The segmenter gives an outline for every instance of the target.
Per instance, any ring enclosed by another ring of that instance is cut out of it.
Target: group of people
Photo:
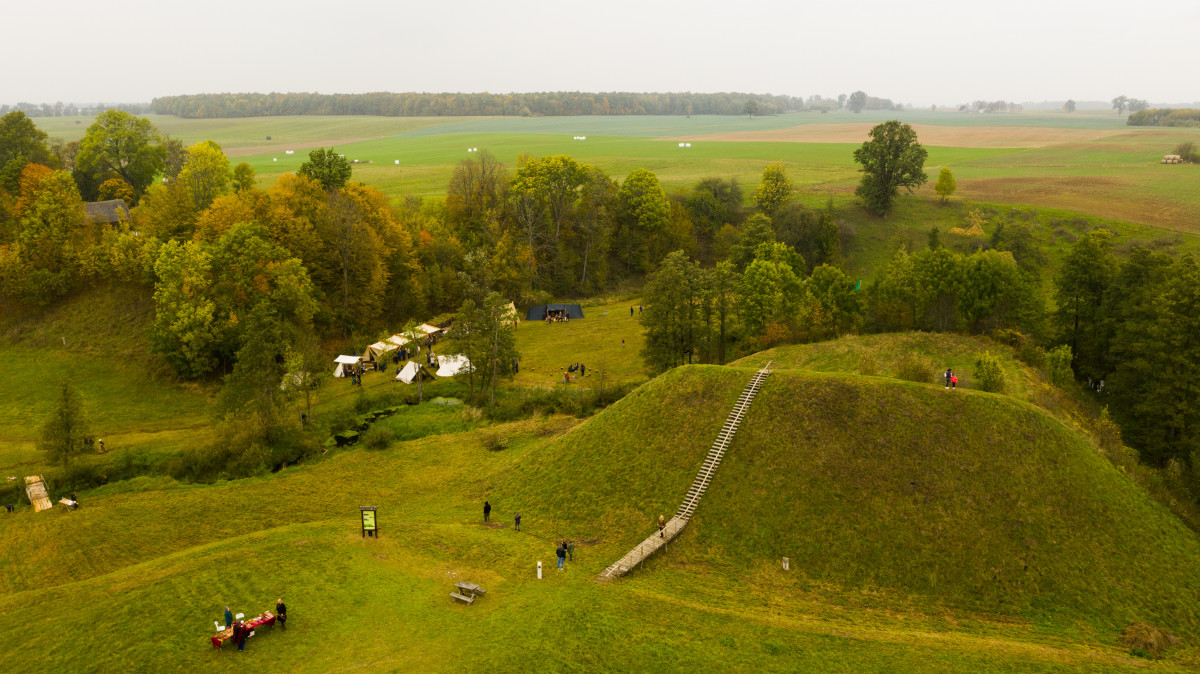
[[[565,563],[568,559],[573,562],[573,557],[574,545],[573,541],[567,540],[563,540],[556,550],[556,554],[558,559],[558,570],[565,570]]]
[[[569,322],[569,316],[566,312],[555,310],[557,311],[551,312],[547,311],[544,318],[547,323]]]
[[[234,621],[234,616],[229,606],[226,606],[224,615],[226,628],[232,630],[231,639],[237,646],[239,651],[243,651],[246,641],[252,630],[243,620]],[[276,622],[282,629],[286,630],[287,615],[287,607],[280,597],[276,602],[275,614]]]
[[[958,381],[957,375],[953,371],[951,368],[947,368],[944,374],[945,384],[945,389],[956,389]]]
[[[643,312],[643,308],[642,305],[638,305],[637,308],[637,312],[639,315]],[[630,312],[631,317],[634,317],[635,314],[633,305],[632,307],[631,305]]]
[[[351,384],[362,386],[362,376],[365,371],[365,366],[361,362],[354,365],[350,365],[345,368],[346,376],[351,380]]]
[[[563,377],[563,383],[570,383],[572,376],[577,374],[578,377],[583,377],[586,373],[586,366],[578,362],[566,367]]]
[[[490,515],[492,508],[489,501],[485,501],[483,509],[484,517],[484,522],[486,523],[490,521]],[[521,525],[521,513],[515,513],[514,520],[515,530],[519,532]]]

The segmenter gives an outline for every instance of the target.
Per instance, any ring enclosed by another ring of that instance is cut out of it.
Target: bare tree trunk
[[[492,368],[491,390],[490,405],[494,407],[495,380],[496,382],[498,359],[498,335],[500,326],[497,324],[494,329]]]

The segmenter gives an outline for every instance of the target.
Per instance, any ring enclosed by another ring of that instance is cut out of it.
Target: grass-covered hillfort
[[[1200,666],[1200,340],[1200,228],[1200,167],[1161,161],[1200,138],[1196,127],[1131,125],[1114,112],[813,111],[782,96],[745,115],[742,101],[712,100],[713,109],[675,110],[676,100],[623,102],[667,107],[624,116],[208,116],[180,107],[171,114],[2,119],[0,168],[0,503],[15,506],[0,516],[0,670],[551,671],[1188,671]],[[881,214],[862,193],[856,151],[887,120],[908,124],[923,149],[925,182],[898,191]],[[250,618],[274,607],[287,601],[288,629],[259,627],[242,654],[210,645],[226,605]],[[682,532],[619,578],[599,578],[676,513],[701,474],[707,487]],[[578,303],[583,317],[559,322],[526,316],[529,306]],[[753,375],[770,370],[731,436],[724,429]],[[360,378],[332,376],[337,355],[376,357]],[[40,476],[53,506],[37,513],[25,485]],[[375,506],[379,537],[363,536],[360,506]],[[470,605],[450,598],[460,582],[486,588]],[[395,374],[410,361],[431,377],[406,385]],[[108,155],[114,137],[141,150],[126,157]],[[573,558],[557,571],[556,546],[570,540]],[[710,449],[726,432],[728,446],[712,471]],[[441,365],[464,357],[472,367],[438,376]]]

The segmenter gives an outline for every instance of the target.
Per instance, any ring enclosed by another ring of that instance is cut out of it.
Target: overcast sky
[[[0,55],[8,66],[0,80],[0,102],[145,102],[157,96],[213,92],[315,91],[327,94],[378,91],[720,91],[833,96],[858,89],[903,103],[949,105],[975,100],[1106,100],[1121,94],[1157,102],[1200,101],[1200,41],[1193,35],[1200,22],[1200,0],[1159,0],[1143,5],[1127,0],[851,1],[671,0],[405,2],[401,0],[207,0],[202,2],[39,0],[5,3]]]

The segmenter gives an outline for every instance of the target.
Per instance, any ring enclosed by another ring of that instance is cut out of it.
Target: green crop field
[[[628,116],[532,118],[390,118],[355,116],[311,116],[234,119],[183,119],[167,116],[149,117],[161,130],[188,143],[212,138],[232,156],[254,167],[263,186],[270,186],[282,173],[296,170],[313,147],[332,146],[349,158],[371,163],[354,165],[354,177],[393,196],[442,197],[455,164],[470,157],[467,148],[485,149],[513,167],[520,154],[535,156],[563,153],[599,167],[618,179],[637,167],[654,171],[669,192],[684,192],[704,176],[735,177],[751,191],[767,162],[784,161],[801,199],[852,205],[851,193],[859,175],[850,155],[869,124],[895,118],[937,133],[928,144],[930,175],[943,165],[952,168],[959,182],[958,199],[1053,208],[1089,216],[1193,234],[1200,233],[1200,166],[1159,164],[1158,160],[1181,142],[1200,141],[1200,130],[1126,127],[1121,117],[1108,113],[1004,113],[980,115],[941,111],[865,112],[859,115],[842,111],[828,114],[796,113],[758,118],[710,116]],[[38,118],[47,133],[70,141],[81,137],[90,119]],[[935,200],[931,182],[917,194],[923,200]],[[1027,147],[1019,145],[1030,132],[1037,134]],[[687,138],[693,147],[678,148],[678,138]]]

